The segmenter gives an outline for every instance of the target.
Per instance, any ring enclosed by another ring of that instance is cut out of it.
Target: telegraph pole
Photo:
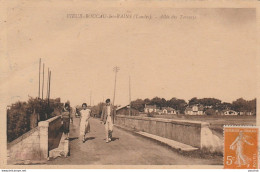
[[[39,85],[38,94],[38,98],[40,98],[40,79],[41,65],[41,59],[40,57],[39,64]]]
[[[90,107],[91,105],[91,96],[92,92],[90,90]]]
[[[43,100],[43,96],[44,86],[44,70],[45,64],[43,62],[43,76],[42,89],[42,98]]]
[[[115,108],[115,104],[114,103],[115,103],[115,94],[116,94],[116,79],[117,79],[117,73],[119,71],[120,68],[118,66],[116,66],[113,69],[114,72],[115,72],[115,83],[114,83],[114,97],[113,97],[113,107]],[[114,118],[115,118],[115,115],[113,115],[113,123],[114,123]],[[114,113],[115,114],[115,113]]]
[[[131,116],[131,78],[129,75],[129,116]]]
[[[48,99],[49,89],[49,69],[48,67],[48,71],[47,82],[47,88],[46,99]]]
[[[113,107],[115,102],[116,86],[117,72],[118,72],[120,68],[116,66],[113,68],[113,70],[115,73],[115,77],[114,90],[113,103]]]
[[[51,76],[51,72],[50,70],[49,77],[49,86],[48,99],[48,106],[49,104],[50,94],[50,90]]]

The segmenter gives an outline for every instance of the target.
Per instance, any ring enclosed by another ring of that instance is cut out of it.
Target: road
[[[114,127],[113,137],[113,141],[109,143],[105,143],[104,124],[103,126],[98,119],[90,118],[91,132],[87,136],[87,140],[84,144],[78,137],[79,127],[79,118],[74,118],[74,122],[71,126],[70,135],[70,156],[65,158],[66,157],[59,157],[55,159],[48,161],[47,164],[52,165],[213,165],[220,164],[222,160],[220,159],[203,159],[186,156],[172,150],[153,141],[143,137],[134,135],[131,133],[118,128]]]

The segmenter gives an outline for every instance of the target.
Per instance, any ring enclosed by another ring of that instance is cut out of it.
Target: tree
[[[199,104],[203,105],[205,107],[209,107],[214,109],[218,109],[216,108],[221,104],[221,100],[214,98],[201,98],[203,99],[198,99]]]
[[[140,99],[138,99],[136,100],[131,102],[131,107],[135,108],[136,109],[141,112],[145,111],[144,110],[145,103],[144,100]]]
[[[147,99],[144,99],[144,104],[150,104],[151,100],[149,98],[145,98]]]
[[[15,103],[10,106],[10,109],[7,110],[7,138],[8,142],[12,141],[17,138],[31,129],[32,129],[33,125],[31,127],[31,119],[33,122],[35,118],[36,123],[43,120],[47,120],[47,119],[60,114],[60,113],[54,113],[55,110],[55,112],[59,112],[59,109],[62,109],[64,103],[60,103],[60,99],[50,99],[50,101],[49,106],[47,99],[43,100],[38,98],[31,98],[26,102],[21,102],[19,101]],[[33,115],[34,113],[39,114],[40,118],[39,120],[37,116],[38,115]],[[32,119],[30,118],[33,117]]]
[[[188,105],[189,103],[189,106],[195,105],[201,103],[198,101],[200,100],[196,98],[198,97],[192,97],[194,98],[190,99]]]
[[[162,99],[158,97],[153,97],[155,98],[151,99],[150,103],[151,105],[155,105],[159,108],[163,107],[162,106]]]
[[[248,101],[248,111],[251,112],[255,115],[256,115],[256,97],[255,99]]]
[[[215,115],[216,113],[217,112],[213,109],[208,109],[205,111],[206,115]]]
[[[232,104],[227,102],[224,102],[220,104],[217,106],[217,109],[222,111],[223,110],[228,110],[232,108]]]
[[[161,101],[161,107],[167,107],[167,103],[166,99],[162,98]]]
[[[232,106],[233,110],[240,112],[250,112],[255,113],[256,111],[256,99],[255,99],[248,101],[242,98],[241,98],[237,99],[238,100],[232,102]]]
[[[242,98],[241,98],[237,99],[237,100],[232,102],[232,108],[236,111],[240,112],[248,110],[247,109],[247,101]]]
[[[174,98],[171,99],[167,101],[167,106],[176,109],[174,110],[178,110],[182,113],[183,113],[187,105],[186,101],[182,99],[178,99],[174,97]]]

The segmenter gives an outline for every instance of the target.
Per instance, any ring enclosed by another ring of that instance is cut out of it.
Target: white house
[[[145,104],[144,112],[146,113],[157,112],[158,110],[156,107],[156,105],[147,105]]]
[[[238,115],[238,112],[237,112],[233,110],[226,110],[224,113],[224,115]]]
[[[192,105],[194,106],[187,107],[185,110],[185,114],[188,115],[204,115],[204,108],[202,106],[196,105]]]
[[[170,107],[163,107],[162,109],[162,113],[165,114],[177,114],[176,110]]]

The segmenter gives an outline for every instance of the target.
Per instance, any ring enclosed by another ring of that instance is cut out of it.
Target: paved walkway
[[[214,159],[207,159],[193,158],[186,156],[184,156],[179,153],[175,152],[168,148],[158,144],[151,140],[138,136],[132,134],[123,130],[114,127],[113,137],[113,141],[109,143],[105,143],[104,125],[100,123],[98,119],[90,118],[91,131],[87,137],[88,140],[84,143],[78,139],[79,118],[74,118],[74,122],[71,126],[70,137],[70,156],[66,158],[64,157],[59,157],[53,160],[49,160],[47,164],[54,165],[201,165],[199,164],[208,165],[218,165],[222,163],[222,158]]]

